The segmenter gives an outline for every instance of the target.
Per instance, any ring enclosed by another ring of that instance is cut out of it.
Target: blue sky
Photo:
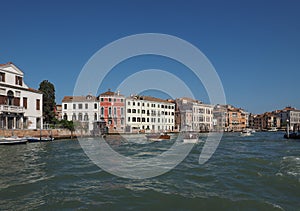
[[[228,104],[244,108],[250,112],[257,113],[282,108],[287,105],[300,108],[300,99],[298,95],[300,74],[300,1],[279,1],[275,0],[261,1],[147,1],[140,0],[114,1],[18,1],[12,0],[8,1],[2,0],[0,18],[1,29],[0,38],[0,63],[11,61],[25,72],[25,81],[30,87],[37,88],[41,81],[47,79],[55,85],[57,103],[61,103],[63,96],[72,95],[77,76],[90,57],[105,45],[122,37],[139,33],[161,33],[173,35],[192,43],[204,53],[215,67],[223,84]],[[168,66],[168,62],[154,58],[141,58],[135,62],[125,62],[125,69],[131,70],[143,64],[147,68],[157,67],[173,69],[184,72],[174,61]],[[112,84],[104,84],[101,91],[116,87],[116,81],[121,80],[121,75],[116,74],[117,80],[112,80]],[[199,89],[198,99],[207,102],[207,97],[200,86],[192,88]],[[191,86],[196,86],[192,81]]]

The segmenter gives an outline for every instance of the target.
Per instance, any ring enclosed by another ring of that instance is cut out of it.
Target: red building
[[[108,132],[111,133],[120,133],[124,132],[125,126],[125,97],[119,93],[119,90],[117,93],[113,92],[109,89],[108,91],[103,93],[99,95],[99,99],[100,119],[104,120],[109,130]]]

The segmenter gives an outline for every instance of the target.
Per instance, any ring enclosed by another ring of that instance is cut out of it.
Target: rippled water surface
[[[60,140],[49,143],[30,143],[26,145],[0,146],[0,210],[71,210],[75,209],[152,210],[158,209],[169,210],[300,210],[300,142],[283,140],[283,133],[277,133],[257,133],[249,137],[240,137],[239,134],[229,133],[224,135],[217,150],[211,159],[203,165],[198,164],[199,155],[203,146],[203,142],[197,143],[186,159],[174,169],[163,175],[154,178],[141,180],[133,180],[120,178],[107,173],[92,163],[82,150],[77,140]],[[170,148],[174,140],[162,142],[148,143],[143,136],[128,136],[126,140],[110,136],[108,141],[113,149],[124,155],[135,157],[149,157],[154,156]]]

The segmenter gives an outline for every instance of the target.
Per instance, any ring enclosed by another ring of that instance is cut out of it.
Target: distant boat
[[[1,137],[0,140],[0,145],[10,145],[25,144],[29,141],[25,139],[24,139],[14,136],[10,137]]]
[[[195,133],[187,132],[184,134],[183,141],[185,143],[197,143],[198,141],[199,135]]]
[[[243,130],[240,134],[242,136],[251,136],[252,135],[251,130],[247,129]]]
[[[292,133],[288,134],[290,135],[286,134],[285,133],[284,138],[289,139],[300,139],[300,133],[298,132],[294,132]]]
[[[47,142],[52,141],[55,139],[52,137],[40,137],[42,138],[36,137],[24,137],[24,140],[25,138],[28,142],[32,143],[33,142]]]
[[[153,134],[147,134],[146,137],[149,141],[157,141],[168,140],[170,139],[170,135],[169,135],[166,133],[157,133]]]
[[[268,131],[269,132],[277,132],[279,130],[275,127],[271,127]]]

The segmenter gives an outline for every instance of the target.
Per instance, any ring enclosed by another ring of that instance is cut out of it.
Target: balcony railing
[[[24,113],[24,108],[19,106],[5,105],[0,105],[0,110],[1,112],[5,112],[20,113]]]

